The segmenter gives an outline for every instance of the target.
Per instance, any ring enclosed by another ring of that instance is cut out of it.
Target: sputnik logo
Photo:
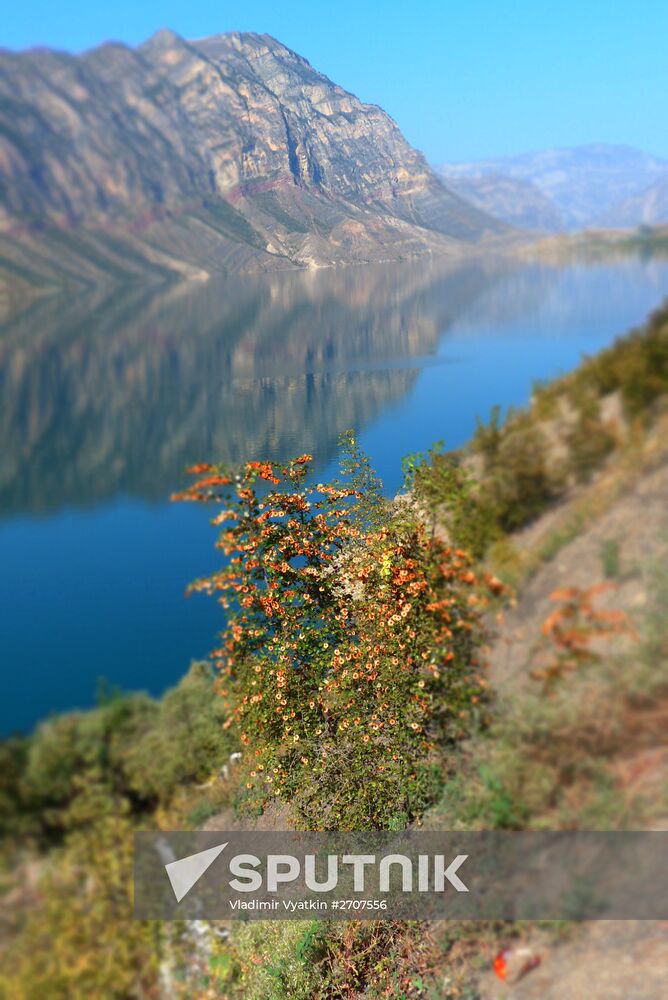
[[[339,856],[335,854],[328,854],[327,878],[325,882],[317,878],[315,872],[316,854],[307,854],[302,858],[286,854],[267,854],[266,859],[266,892],[279,893],[283,884],[297,882],[303,873],[306,888],[313,892],[326,892],[336,889],[339,879],[339,861],[346,866],[352,866],[354,892],[365,892],[365,869],[378,865],[378,883],[381,894],[390,892],[391,868],[399,864],[402,871],[402,891],[408,893],[414,891],[414,866],[411,858],[402,854],[389,854],[382,857],[377,865],[376,855],[355,854]],[[446,866],[446,856],[438,854],[418,856],[417,892],[444,892],[446,880],[457,892],[469,892],[468,888],[457,875],[457,871],[469,855],[458,855]],[[227,846],[229,842],[164,864],[177,903],[183,899]],[[264,880],[260,868],[262,864],[261,858],[251,854],[232,855],[229,867],[230,873],[236,877],[228,883],[231,889],[239,893],[252,893],[262,889]]]
[[[208,869],[222,852],[229,842],[217,846],[191,855],[164,865],[168,877],[177,902],[179,903]]]

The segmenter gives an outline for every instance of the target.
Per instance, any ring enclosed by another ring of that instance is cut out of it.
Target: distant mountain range
[[[480,208],[519,227],[554,232],[574,230],[589,227],[635,227],[643,224],[654,225],[668,222],[668,160],[662,160],[628,146],[597,144],[561,149],[553,149],[504,158],[466,163],[442,164],[437,170],[448,186]]]
[[[291,265],[321,265],[339,261],[400,259],[434,250],[456,253],[508,233],[508,227],[449,191],[388,115],[377,106],[365,104],[312,68],[307,61],[267,35],[234,33],[190,42],[163,30],[137,49],[110,43],[78,56],[47,50],[0,52],[0,269],[27,283],[137,276],[147,271],[204,276],[214,271],[270,270]]]

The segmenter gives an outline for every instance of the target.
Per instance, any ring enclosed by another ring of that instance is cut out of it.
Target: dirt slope
[[[657,572],[668,568],[668,434],[665,421],[657,427],[631,461],[617,461],[563,505],[551,511],[514,540],[518,551],[534,571],[520,588],[516,607],[508,613],[490,655],[490,680],[502,697],[517,698],[530,684],[529,665],[545,619],[556,606],[549,596],[560,587],[590,588],[607,578],[612,588],[601,596],[601,606],[623,610],[635,624],[640,644],[647,640],[652,621],[666,621],[668,606],[660,607],[654,587]],[[525,943],[541,956],[541,964],[516,983],[501,982],[491,971],[484,973],[478,985],[480,1000],[660,1000],[668,995],[668,922],[602,921],[581,925],[560,944],[541,931],[528,931]],[[613,774],[630,801],[639,791],[665,802],[668,785],[668,700],[660,693],[645,703],[627,706],[622,713],[624,729],[619,750],[610,762]],[[664,676],[668,673],[668,657],[659,651],[651,667]],[[659,810],[650,827],[668,830],[668,817]],[[633,669],[638,647],[632,642],[627,649],[629,671]],[[583,525],[577,533],[572,525]],[[592,727],[602,720],[592,719]]]

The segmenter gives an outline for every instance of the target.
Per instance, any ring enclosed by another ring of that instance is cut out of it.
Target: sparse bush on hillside
[[[611,347],[585,362],[575,375],[576,381],[595,387],[599,397],[620,390],[629,418],[646,415],[656,400],[668,392],[668,307],[664,306],[653,314],[644,326],[617,340]]]
[[[438,444],[429,453],[409,455],[404,461],[405,486],[431,513],[435,523],[446,530],[448,538],[456,545],[467,551],[474,558],[480,558],[492,542],[498,538],[501,532],[498,517],[489,495],[476,480],[463,461],[463,456],[456,452],[444,452]]]
[[[604,576],[608,580],[613,580],[619,577],[621,569],[620,564],[620,548],[619,541],[614,538],[610,538],[603,541],[600,548],[600,555]]]
[[[444,453],[436,448],[425,456],[412,456],[407,486],[414,491],[419,501],[428,507],[454,544],[463,547],[479,560],[491,546],[506,533],[519,529],[541,513],[547,504],[558,497],[563,489],[563,470],[551,467],[546,442],[540,429],[522,417],[512,429],[498,434],[493,422],[490,434],[480,425],[476,441],[483,459],[482,469],[474,474],[466,453]]]
[[[164,695],[158,703],[155,723],[127,745],[120,757],[129,788],[135,796],[152,798],[165,803],[178,787],[189,782],[201,782],[215,774],[227,759],[230,753],[238,748],[225,726],[224,708],[220,699],[215,696],[212,668],[206,663],[195,663],[179,684]]]
[[[161,932],[158,924],[132,920],[132,826],[124,800],[110,798],[106,787],[90,774],[80,784],[80,794],[74,797],[70,808],[75,813],[68,824],[75,832],[45,861],[33,903],[9,950],[0,950],[0,996],[21,1000],[49,998],[56,1000],[85,1000],[96,997],[112,1000],[154,996],[157,982]]]
[[[0,742],[0,839],[12,836],[21,837],[31,832],[35,822],[34,817],[21,807],[21,784],[26,765],[29,747],[29,742],[26,738],[15,736]]]
[[[320,921],[278,922],[252,922],[235,930],[232,945],[236,978],[229,988],[232,995],[247,1000],[270,998],[274,1000],[293,1000],[300,997],[340,1000],[362,996],[371,1000],[383,997],[409,998],[425,996],[434,954],[434,942],[423,922],[370,921],[328,922]]]
[[[325,950],[326,924],[316,921],[293,921],[251,922],[234,930],[233,951],[236,975],[235,994],[248,1000],[308,1000],[319,994],[318,987],[322,987],[322,976],[317,964]]]
[[[138,737],[155,714],[156,706],[147,698],[137,696],[117,700],[90,712],[72,713],[54,718],[42,724],[29,739],[24,768],[17,788],[18,800],[15,804],[16,816],[27,813],[35,818],[35,833],[46,838],[63,835],[72,821],[71,806],[82,790],[82,777],[88,774],[102,774],[111,796],[128,785],[118,757],[127,740]]]
[[[598,606],[598,599],[611,584],[554,592],[555,610],[543,623],[542,635],[532,654],[534,681],[524,690],[497,704],[490,726],[472,738],[457,774],[447,783],[437,813],[442,825],[486,829],[569,829],[619,829],[638,824],[639,818],[662,814],[665,804],[654,783],[640,788],[635,799],[620,783],[616,760],[632,757],[662,735],[662,714],[656,710],[668,692],[668,575],[663,566],[653,566],[647,576],[648,602],[638,620],[639,636],[623,612]],[[632,641],[622,656],[616,640],[620,635]],[[635,725],[629,725],[630,713],[636,714]]]
[[[587,482],[609,454],[614,450],[616,443],[615,435],[602,423],[595,406],[590,409],[580,409],[575,423],[566,436],[566,441],[569,452],[569,466],[577,482]]]
[[[144,695],[115,696],[95,710],[58,716],[42,724],[30,738],[3,743],[0,751],[7,765],[0,790],[0,809],[6,836],[27,832],[49,838],[67,833],[78,814],[71,808],[82,792],[88,776],[97,775],[111,798],[121,796],[135,814],[150,810],[160,803],[166,803],[180,786],[208,778],[222,765],[233,748],[229,734],[225,731],[222,702],[214,696],[212,670],[208,664],[194,664],[184,679],[158,702]]]
[[[510,410],[502,423],[499,406],[494,408],[488,423],[479,422],[469,450],[458,453],[431,452],[427,460],[411,462],[412,482],[419,496],[444,523],[455,543],[464,544],[479,558],[503,535],[521,529],[541,514],[550,503],[562,496],[573,481],[586,482],[620,444],[618,432],[601,418],[601,399],[615,392],[620,394],[626,419],[648,423],[660,398],[668,396],[668,306],[664,306],[640,329],[630,333],[562,379],[535,387],[531,407],[518,411]],[[453,483],[457,500],[452,501]]]
[[[137,823],[152,825],[156,810],[202,779],[211,776],[229,756],[230,735],[223,730],[222,701],[215,696],[212,671],[208,664],[194,664],[182,682],[157,702],[143,695],[114,697],[90,712],[69,714],[44,723],[29,739],[2,744],[3,773],[0,796],[6,851],[25,834],[31,834],[42,847],[50,847],[29,906],[12,930],[11,958],[0,950],[0,995],[24,1000],[101,997],[108,1000],[156,996],[159,962],[166,938],[158,925],[134,921],[132,914],[132,842]],[[191,822],[205,818],[206,803],[199,801]]]
[[[546,439],[539,427],[520,426],[505,436],[498,449],[497,456],[486,472],[485,491],[501,529],[506,533],[519,529],[539,515],[549,503],[558,497],[563,487],[563,474],[561,470],[551,467]]]
[[[498,404],[491,409],[490,420],[486,423],[478,417],[476,423],[476,430],[471,441],[471,447],[474,452],[482,456],[486,467],[491,466],[497,458],[499,449],[503,439],[503,425],[501,415],[501,408]]]
[[[549,596],[558,605],[542,624],[542,641],[534,656],[532,678],[542,680],[545,691],[551,690],[556,683],[571,672],[601,661],[601,653],[596,644],[618,636],[637,637],[625,613],[618,610],[603,608],[598,605],[598,597],[614,585],[604,582],[585,589],[574,587],[557,590]]]

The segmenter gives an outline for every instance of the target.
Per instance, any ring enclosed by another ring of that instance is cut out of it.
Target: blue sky
[[[231,30],[267,31],[310,60],[313,65],[364,100],[382,105],[397,121],[409,140],[434,162],[510,154],[539,148],[597,141],[628,143],[668,158],[665,99],[668,94],[668,61],[664,52],[668,30],[667,0],[443,0],[315,3],[302,0],[252,0],[236,4],[206,0],[118,0],[103,4],[70,0],[24,0],[5,11],[0,28],[0,45],[11,48],[46,45],[78,51],[112,38],[135,45],[165,25],[189,39]]]

